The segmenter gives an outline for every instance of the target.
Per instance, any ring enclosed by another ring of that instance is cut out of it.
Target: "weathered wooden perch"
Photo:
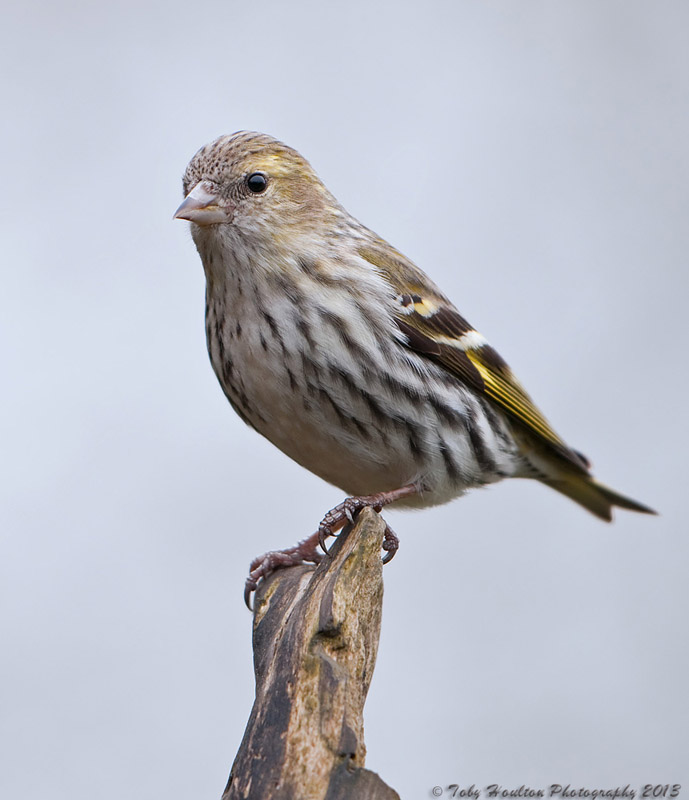
[[[378,515],[370,509],[363,509],[354,525],[343,530],[326,558],[317,567],[302,565],[279,570],[259,587],[255,600],[253,639],[256,691],[254,706],[222,800],[399,800],[398,794],[364,766],[363,708],[375,665],[380,630],[383,592],[381,549],[385,525]]]

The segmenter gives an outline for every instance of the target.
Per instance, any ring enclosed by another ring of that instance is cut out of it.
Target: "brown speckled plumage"
[[[264,134],[243,132],[220,138],[195,154],[184,175],[185,200],[177,215],[188,220],[207,276],[207,338],[212,365],[227,397],[243,419],[304,467],[353,495],[367,495],[414,487],[396,498],[400,505],[421,506],[446,502],[471,488],[511,477],[538,478],[606,520],[615,505],[642,512],[649,509],[603,486],[590,475],[588,462],[555,433],[512,374],[508,365],[417,266],[346,212],[329,193],[307,161],[293,149]]]

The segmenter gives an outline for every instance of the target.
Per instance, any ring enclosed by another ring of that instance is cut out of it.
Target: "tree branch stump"
[[[399,800],[398,794],[364,766],[363,708],[375,665],[380,631],[383,591],[381,549],[385,525],[379,515],[369,509],[362,510],[355,524],[345,528],[319,566],[301,565],[279,570],[259,587],[255,600],[253,639],[256,692],[254,706],[222,800]]]

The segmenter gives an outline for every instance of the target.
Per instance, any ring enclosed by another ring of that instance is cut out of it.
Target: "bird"
[[[246,604],[259,581],[280,566],[321,559],[325,541],[367,505],[379,511],[385,506],[421,508],[446,503],[472,489],[510,478],[535,479],[566,496],[602,520],[611,521],[613,507],[649,514],[657,512],[599,482],[592,474],[589,460],[556,433],[504,360],[419,267],[389,243],[350,215],[324,185],[308,161],[292,148],[264,133],[242,131],[215,139],[192,157],[183,176],[184,199],[173,217],[188,221],[206,276],[206,335],[211,364],[225,396],[240,418],[296,462],[349,495],[324,517],[316,532],[294,547],[265,554],[252,562],[245,589]],[[384,562],[395,554],[399,539],[386,525]]]

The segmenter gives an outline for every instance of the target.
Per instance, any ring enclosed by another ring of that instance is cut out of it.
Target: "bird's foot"
[[[318,550],[318,545],[327,554],[326,537],[333,536],[348,522],[353,523],[361,508],[370,507],[379,513],[386,505],[416,493],[418,489],[413,485],[408,485],[398,489],[365,496],[349,497],[328,512],[320,523],[318,531],[291,548],[280,551],[271,551],[254,559],[250,566],[250,572],[245,584],[244,599],[247,606],[251,611],[251,595],[256,589],[260,580],[266,578],[278,569],[308,562],[317,564],[324,558]],[[399,539],[387,523],[382,546],[386,553],[382,560],[386,564],[394,557],[399,547]]]
[[[411,484],[394,490],[381,492],[366,496],[355,496],[349,497],[328,512],[319,525],[319,542],[322,549],[327,552],[325,541],[327,537],[332,536],[348,522],[353,522],[356,516],[362,508],[371,507],[377,512],[381,511],[383,507],[391,503],[417,493],[418,488]],[[399,545],[399,541],[390,527],[386,525],[385,539],[383,546],[388,552],[384,560],[385,564],[392,559]]]
[[[399,539],[387,522],[386,525],[382,547],[386,551],[386,555],[382,559],[383,564],[389,563],[394,557],[399,547]]]
[[[249,575],[245,581],[244,600],[248,608],[252,611],[251,600],[251,595],[256,589],[260,580],[266,578],[279,568],[293,566],[307,562],[317,564],[322,560],[323,556],[318,549],[320,537],[318,531],[293,547],[280,551],[270,551],[256,558],[251,562]]]

